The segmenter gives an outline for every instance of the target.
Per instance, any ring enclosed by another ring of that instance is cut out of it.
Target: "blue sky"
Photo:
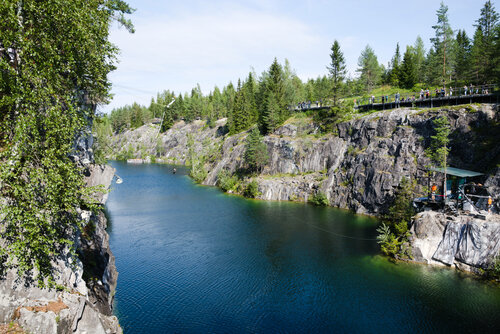
[[[129,4],[137,10],[131,17],[136,28],[136,34],[129,34],[125,29],[113,26],[110,40],[121,49],[119,68],[110,75],[113,88],[114,99],[109,105],[100,107],[99,111],[108,112],[114,108],[135,102],[147,105],[156,93],[165,90],[184,92],[199,84],[206,94],[216,85],[220,87],[246,77],[252,69],[259,75],[268,68],[276,56],[281,63],[287,58],[299,77],[304,80],[326,74],[331,44],[337,39],[345,56],[350,76],[356,76],[357,61],[362,49],[368,44],[374,49],[380,63],[386,65],[393,55],[398,41],[403,52],[406,45],[413,45],[417,36],[421,36],[428,50],[430,45],[429,40],[434,34],[432,27],[437,22],[436,11],[441,3],[436,0],[401,1],[391,0],[344,0],[274,1],[270,0],[226,1],[171,0],[167,1],[139,0],[128,0]],[[484,0],[449,0],[444,2],[449,8],[448,14],[453,30],[465,29],[470,38],[473,34],[475,21],[479,16]],[[492,1],[498,12],[498,1]]]

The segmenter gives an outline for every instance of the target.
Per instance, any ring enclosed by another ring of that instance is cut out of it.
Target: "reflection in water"
[[[339,332],[343,333],[390,332],[398,333],[495,332],[500,324],[500,290],[447,269],[405,264],[396,265],[377,255],[376,220],[329,208],[319,208],[302,204],[248,200],[223,194],[216,189],[194,185],[186,175],[186,169],[178,167],[175,175],[170,167],[155,165],[132,165],[114,163],[119,175],[127,181],[114,187],[107,204],[113,227],[110,236],[119,276],[115,308],[121,324],[127,333],[282,332]]]

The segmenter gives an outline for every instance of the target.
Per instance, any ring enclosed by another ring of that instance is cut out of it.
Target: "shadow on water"
[[[172,166],[152,165],[131,165],[113,163],[125,183],[114,186],[107,205],[111,225],[110,240],[119,273],[115,310],[126,333],[201,332],[301,332],[382,333],[494,332],[500,324],[500,290],[462,276],[451,270],[408,264],[394,264],[379,256],[375,239],[377,223],[374,219],[331,208],[319,208],[299,203],[256,201],[227,195],[214,188],[194,185],[185,168],[176,166],[178,173],[172,174]]]

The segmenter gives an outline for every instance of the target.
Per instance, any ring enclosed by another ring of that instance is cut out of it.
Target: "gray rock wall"
[[[358,213],[377,214],[383,211],[389,202],[403,177],[417,179],[419,192],[424,196],[428,180],[424,168],[430,162],[425,153],[433,133],[432,120],[444,113],[448,115],[452,129],[452,142],[449,160],[451,165],[473,170],[487,171],[499,161],[500,145],[494,145],[496,138],[500,136],[499,116],[495,105],[485,105],[462,109],[452,108],[444,111],[436,110],[417,110],[401,109],[379,112],[339,124],[335,135],[331,134],[320,137],[316,136],[317,128],[310,122],[288,123],[264,138],[269,154],[269,162],[256,180],[259,184],[260,198],[268,200],[305,200],[318,191],[325,193],[332,206],[349,209]],[[139,148],[134,152],[136,158],[143,158],[144,154],[154,155],[163,162],[185,164],[189,150],[188,133],[195,142],[193,149],[198,155],[211,156],[205,161],[208,175],[203,184],[216,186],[218,173],[223,169],[234,173],[244,167],[244,144],[247,132],[231,136],[225,135],[225,120],[220,120],[214,129],[207,128],[201,120],[189,124],[178,123],[164,134],[160,134],[155,145],[151,136],[157,134],[158,125],[149,124],[132,131],[127,131],[112,138],[115,155],[131,145]],[[487,183],[491,188],[500,189],[498,172],[492,175]]]
[[[479,219],[469,215],[451,216],[436,212],[423,212],[416,216],[411,230],[412,236],[413,255],[416,261],[437,264],[453,265],[470,270],[485,269],[489,267],[492,261],[500,252],[500,216],[495,214],[486,215],[486,220]]]

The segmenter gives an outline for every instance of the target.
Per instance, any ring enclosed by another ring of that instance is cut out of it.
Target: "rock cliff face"
[[[114,263],[114,257],[109,248],[109,237],[105,230],[107,221],[102,211],[99,215],[94,215],[87,211],[82,210],[81,215],[85,222],[84,233],[73,238],[78,245],[80,259],[75,264],[67,254],[63,254],[54,265],[57,273],[56,283],[62,285],[65,289],[61,291],[42,289],[36,287],[26,278],[20,278],[15,271],[9,271],[0,279],[0,323],[9,323],[14,320],[26,331],[30,333],[122,333],[116,316],[112,316],[112,308],[114,292],[116,286],[117,272]],[[87,184],[92,185],[102,184],[107,190],[114,175],[114,169],[108,166],[88,165]],[[100,202],[104,203],[108,195],[104,192],[97,195]]]
[[[416,261],[432,264],[438,264],[453,265],[461,269],[476,272],[480,269],[487,269],[496,255],[500,253],[500,215],[488,215],[486,220],[477,219],[472,216],[462,215],[456,217],[430,211],[419,213],[415,218],[411,231],[412,235],[413,255]]]
[[[318,137],[317,129],[310,120],[302,118],[293,119],[263,139],[268,148],[269,162],[260,175],[255,178],[259,185],[260,198],[268,200],[288,200],[305,201],[318,191],[325,193],[332,206],[349,209],[358,213],[377,214],[384,210],[403,177],[417,180],[419,191],[423,194],[428,182],[425,166],[430,163],[424,152],[429,146],[433,130],[432,119],[446,113],[450,120],[452,130],[451,141],[450,165],[473,170],[487,172],[500,161],[500,134],[499,117],[496,104],[438,110],[420,110],[400,109],[370,114],[337,125],[336,133]],[[199,156],[204,156],[208,174],[203,184],[216,186],[218,173],[223,169],[233,173],[244,167],[243,157],[245,133],[229,136],[225,135],[225,120],[220,120],[214,129],[207,128],[201,120],[190,124],[178,123],[165,133],[157,135],[158,127],[150,124],[113,137],[111,141],[115,156],[128,149],[137,159],[151,154],[163,162],[185,164],[190,149]],[[500,189],[498,168],[487,181],[491,189]]]

